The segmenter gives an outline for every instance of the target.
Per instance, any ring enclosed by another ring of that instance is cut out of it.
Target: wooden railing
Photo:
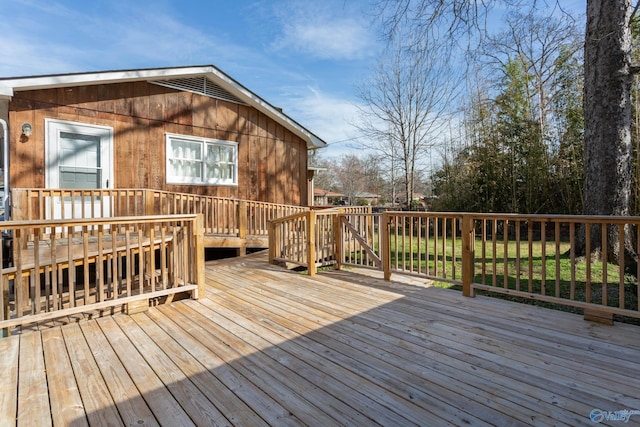
[[[294,206],[262,202],[144,189],[109,189],[89,190],[67,189],[12,189],[12,219],[17,220],[41,220],[54,218],[75,219],[154,215],[193,214],[203,214],[204,233],[208,235],[220,235],[244,237],[249,236],[268,236],[268,221],[296,213],[308,211],[307,207]]]
[[[334,248],[332,253],[323,252],[322,257],[297,259],[296,263],[308,266],[310,273],[314,265],[334,263],[337,269],[345,265],[381,269],[388,280],[395,273],[415,275],[438,281],[461,285],[465,296],[473,296],[479,290],[580,308],[588,312],[640,317],[638,279],[640,275],[640,263],[630,270],[623,257],[618,265],[607,262],[607,229],[615,228],[623,236],[631,236],[636,252],[640,246],[639,217],[542,216],[536,215],[411,212],[386,212],[382,214],[332,213],[334,219],[316,218],[314,225],[304,224],[303,233],[293,233],[294,225],[285,230],[286,219],[272,223],[272,231],[279,239],[278,248],[290,248],[293,241],[298,247],[313,246],[307,236],[334,236],[334,244],[323,244],[326,249]],[[590,253],[596,237],[605,242],[601,260],[597,261],[578,252]],[[295,253],[282,250],[271,254],[274,260],[289,262],[288,255]],[[304,216],[304,221],[312,221],[314,216]],[[617,250],[624,251],[623,238]],[[313,254],[307,249],[306,256]]]
[[[0,294],[4,297],[0,308],[0,328],[5,329],[20,325],[83,312],[128,304],[138,301],[164,297],[175,293],[189,291],[196,299],[204,290],[204,249],[202,245],[202,215],[166,215],[158,216],[105,218],[100,219],[17,221],[0,222],[0,230],[4,236],[12,234],[12,247],[0,246],[0,256],[4,260],[0,270]],[[7,251],[11,251],[12,256],[7,258]]]
[[[241,201],[240,208],[241,213],[246,211],[246,229],[248,235],[260,235],[267,236],[269,228],[269,221],[295,214],[309,211],[309,208],[305,207],[277,204],[254,201]]]
[[[474,296],[476,290],[480,290],[581,308],[587,313],[601,313],[640,317],[638,277],[640,277],[640,262],[633,266],[625,266],[624,255],[617,264],[607,262],[608,230],[616,228],[621,238],[618,249],[624,253],[625,233],[630,237],[636,253],[640,247],[639,217],[613,217],[517,215],[499,214],[467,214],[460,217],[458,224],[460,236],[461,280],[465,296]],[[602,252],[599,260],[591,259],[592,243],[597,239],[602,239]]]
[[[382,234],[381,241],[383,257],[383,268],[386,277],[390,277],[392,273],[405,273],[425,276],[431,279],[455,283],[461,283],[462,262],[461,255],[462,243],[460,235],[461,231],[461,215],[453,213],[388,212],[381,216],[382,231],[387,231]]]
[[[41,189],[16,188],[11,190],[12,219],[17,221],[26,220],[42,220],[55,218],[70,219],[82,219],[121,216],[139,216],[157,213],[148,209],[145,190],[141,189],[91,189],[87,190],[75,189]]]
[[[311,246],[314,244],[314,239],[309,237],[313,234],[311,227],[315,225],[315,214],[312,212],[296,214],[275,220],[270,223],[269,240],[269,259],[271,263],[283,262],[287,262],[302,266],[308,266],[308,272],[311,276],[315,274],[315,259],[309,256]],[[309,264],[313,259],[313,267]]]
[[[376,214],[352,212],[349,214],[340,215],[335,219],[339,226],[337,233],[335,258],[338,269],[342,265],[358,267],[366,267],[380,269],[382,268],[382,259],[381,254],[383,233],[380,233],[380,227],[382,214]]]
[[[270,263],[285,262],[307,267],[309,275],[315,275],[317,267],[333,262],[334,244],[335,239],[333,222],[335,218],[334,212],[326,209],[321,211],[309,211],[270,221],[269,242],[268,246]]]
[[[336,243],[340,237],[336,234],[340,228],[337,224],[340,219],[339,214],[347,214],[351,212],[369,212],[362,215],[370,215],[371,207],[342,207],[326,209],[313,210],[276,219],[269,221],[269,258],[271,263],[284,262],[306,267],[309,274],[314,276],[318,267],[335,264],[337,261],[335,255],[337,250]]]

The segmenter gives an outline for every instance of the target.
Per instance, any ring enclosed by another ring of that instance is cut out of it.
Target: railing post
[[[143,189],[143,204],[144,202],[143,211],[143,215],[147,216],[156,214],[154,211],[154,192],[147,189]],[[145,223],[144,228],[144,232],[147,237],[151,236],[152,230],[155,226],[153,223]]]
[[[248,205],[246,200],[240,200],[238,203],[238,236],[241,240],[239,251],[239,256],[246,256],[246,241],[248,225]]]
[[[204,217],[201,213],[196,215],[192,230],[193,230],[194,247],[195,251],[194,257],[195,265],[194,264],[196,283],[198,287],[196,294],[192,296],[195,299],[205,296],[205,274],[204,270],[205,266],[205,253],[203,240],[204,230]]]
[[[344,238],[343,234],[342,215],[341,213],[337,213],[332,215],[333,219],[333,234],[334,246],[333,244],[335,261],[334,268],[336,270],[341,270],[342,266],[343,253],[344,249],[343,244]]]
[[[144,215],[156,215],[161,213],[159,212],[155,212],[155,195],[154,191],[147,189],[143,189],[144,195]]]
[[[28,207],[28,198],[27,196],[28,190],[24,189],[11,189],[11,220],[18,220],[33,219],[27,217]],[[6,211],[5,215],[9,214]]]
[[[391,281],[391,259],[390,236],[390,216],[388,212],[383,212],[382,221],[379,227],[379,232],[382,233],[382,237],[381,241],[382,247],[380,251],[380,256],[382,260],[382,264],[384,276],[384,280]]]
[[[315,276],[317,270],[316,265],[316,250],[315,227],[315,223],[316,215],[314,211],[309,211],[307,214],[307,256],[308,276]]]
[[[472,283],[474,278],[475,256],[475,241],[474,220],[471,215],[462,215],[462,279],[463,295],[467,297],[475,297],[475,291],[472,287]]]
[[[268,254],[269,264],[275,264],[275,258],[277,251],[277,247],[276,249],[277,244],[278,238],[277,239],[278,229],[277,224],[273,221],[268,221]]]

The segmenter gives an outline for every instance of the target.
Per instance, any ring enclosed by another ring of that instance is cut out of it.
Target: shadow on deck
[[[41,329],[0,340],[2,378],[0,404],[0,424],[59,425],[79,426],[90,425],[358,425],[474,425],[593,425],[590,414],[603,416],[603,425],[620,425],[620,421],[606,420],[607,411],[640,410],[640,327],[616,323],[614,327],[585,322],[577,315],[482,297],[464,299],[458,292],[430,287],[414,278],[402,278],[386,283],[377,271],[326,271],[312,278],[268,264],[264,252],[245,257],[206,263],[206,296],[197,300],[184,300],[130,316],[118,315]],[[628,425],[640,425],[640,414],[631,416]]]

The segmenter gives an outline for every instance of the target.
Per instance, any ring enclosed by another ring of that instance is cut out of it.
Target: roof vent
[[[151,83],[167,87],[174,89],[186,91],[203,95],[213,98],[219,99],[239,104],[246,105],[247,104],[209,79],[205,76],[198,76],[200,77],[195,77],[175,79],[149,81]]]

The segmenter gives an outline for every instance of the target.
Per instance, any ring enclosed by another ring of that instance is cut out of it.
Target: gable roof
[[[315,149],[325,147],[327,143],[284,113],[278,108],[269,103],[223,72],[213,65],[182,67],[138,69],[95,72],[0,78],[0,98],[9,98],[19,91],[115,83],[142,81],[153,83],[193,92],[202,93],[208,96],[218,97],[251,106],[277,122],[290,131],[305,141],[308,149]]]

